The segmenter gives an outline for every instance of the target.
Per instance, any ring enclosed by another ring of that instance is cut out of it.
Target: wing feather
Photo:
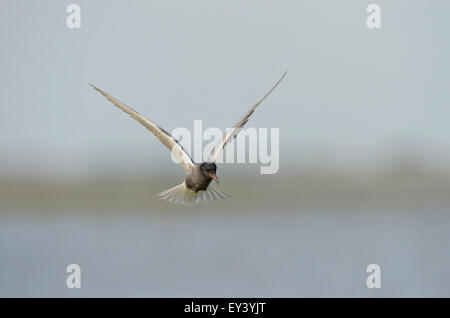
[[[283,75],[273,87],[255,104],[250,109],[232,128],[225,133],[220,141],[216,145],[213,149],[208,159],[208,162],[214,162],[220,152],[226,145],[228,143],[234,138],[238,135],[242,128],[248,121],[250,116],[254,113],[256,109],[273,91],[279,84],[283,80],[287,73],[287,70]]]
[[[90,85],[104,96],[111,102],[123,111],[131,116],[155,135],[175,156],[179,160],[181,165],[187,174],[191,173],[194,163],[190,156],[176,139],[169,133],[155,123],[134,110],[123,103],[97,87],[91,84]]]

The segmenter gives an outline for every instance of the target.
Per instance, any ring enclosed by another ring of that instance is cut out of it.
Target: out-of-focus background
[[[301,297],[305,296],[382,297],[450,296],[449,265],[450,213],[450,58],[448,1],[172,1],[75,1],[81,8],[81,29],[68,29],[66,8],[72,1],[6,1],[0,4],[0,254],[0,297],[58,296],[217,297],[247,296]],[[194,119],[202,119],[205,126],[228,128],[288,69],[288,76],[248,122],[249,127],[280,128],[280,173],[261,176],[258,164],[225,164],[219,166],[220,189],[232,196],[228,200],[186,207],[159,201],[155,194],[182,181],[183,171],[170,160],[170,154],[157,139],[88,86],[92,82],[132,106],[170,131],[177,127],[192,129]],[[82,289],[66,288],[66,265],[76,263],[82,270]],[[381,29],[366,28],[366,7],[372,2],[381,6]],[[366,288],[366,266],[373,263],[381,266],[381,289]]]

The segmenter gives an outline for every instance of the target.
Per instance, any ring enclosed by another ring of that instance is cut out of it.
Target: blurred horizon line
[[[15,153],[3,151],[0,169],[0,179],[69,179],[126,178],[134,178],[143,176],[168,175],[184,175],[181,167],[170,160],[170,154],[161,147],[160,151],[152,153],[151,149],[141,146],[122,144],[115,150],[101,147],[95,151],[84,149],[84,151],[66,151],[29,154],[30,148],[26,153],[17,148]],[[412,173],[434,175],[450,174],[449,155],[447,150],[440,147],[434,147],[408,143],[398,143],[397,146],[392,145],[379,148],[362,148],[357,151],[349,151],[344,148],[335,147],[307,146],[299,146],[281,147],[279,161],[279,171],[273,175],[296,174],[308,174],[312,175],[331,174],[340,174],[368,176],[380,174]],[[260,167],[269,165],[258,163],[219,163],[219,173],[225,172],[230,175],[252,175],[260,173]],[[155,140],[155,146],[160,146]],[[248,152],[246,157],[248,161]]]

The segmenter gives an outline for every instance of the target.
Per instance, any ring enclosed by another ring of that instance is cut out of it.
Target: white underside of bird
[[[158,195],[161,199],[172,203],[183,204],[189,205],[194,203],[207,202],[229,198],[230,196],[224,193],[210,185],[206,190],[201,190],[196,192],[186,187],[185,181],[181,184],[161,192]]]

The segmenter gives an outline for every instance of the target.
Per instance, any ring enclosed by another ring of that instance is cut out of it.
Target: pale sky
[[[179,127],[193,128],[194,119],[203,119],[204,125],[224,129],[229,127],[275,83],[285,70],[289,70],[287,77],[250,119],[248,127],[280,128],[280,166],[299,167],[317,164],[332,167],[376,166],[387,162],[399,154],[412,152],[431,165],[447,165],[450,158],[450,18],[450,2],[444,1],[126,1],[30,1],[3,0],[0,5],[1,74],[0,79],[0,173],[47,174],[88,174],[100,169],[151,169],[150,160],[160,164],[157,169],[171,169],[170,154],[155,137],[108,102],[87,84],[93,83],[147,116],[169,131]],[[81,6],[81,29],[68,29],[66,8],[72,2]],[[368,29],[366,8],[372,2],[381,6],[381,29]]]

